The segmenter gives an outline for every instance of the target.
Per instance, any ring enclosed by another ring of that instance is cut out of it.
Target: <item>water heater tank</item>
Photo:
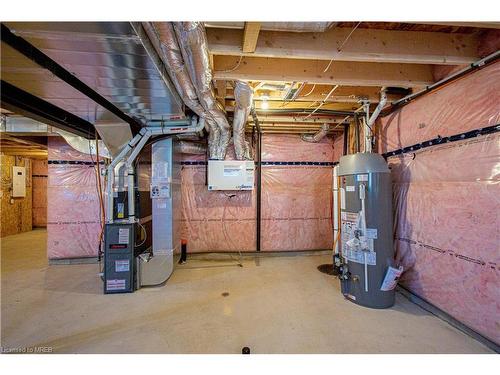
[[[395,303],[395,290],[381,290],[384,278],[389,268],[394,266],[394,259],[392,209],[392,192],[390,171],[384,158],[380,154],[366,153],[358,153],[341,157],[339,164],[341,219],[341,253],[343,264],[341,279],[341,290],[345,297],[360,305],[373,308],[385,308],[390,307]]]

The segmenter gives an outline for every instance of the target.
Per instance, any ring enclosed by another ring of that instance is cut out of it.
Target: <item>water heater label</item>
[[[346,186],[346,191],[349,192],[354,192],[355,190],[355,186]]]
[[[366,235],[366,243],[369,251],[365,251],[359,246],[349,246],[348,242],[360,243],[355,239],[359,240],[360,236],[358,222],[359,224],[359,213],[353,212],[346,212],[342,214],[341,228],[342,250],[342,254],[345,259],[352,262],[364,264],[366,254],[366,263],[369,265],[376,265],[376,254],[374,251],[374,239],[368,235],[368,228]],[[371,236],[376,235],[372,229],[370,232]]]
[[[368,175],[366,174],[360,174],[362,175],[357,175],[357,181],[368,181]]]

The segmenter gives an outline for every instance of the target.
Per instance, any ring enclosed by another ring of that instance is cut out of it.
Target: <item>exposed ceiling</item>
[[[234,106],[234,80],[246,80],[254,89],[255,107],[265,129],[282,132],[315,132],[324,121],[339,124],[345,119],[345,113],[361,109],[361,101],[369,100],[373,108],[378,102],[381,87],[389,87],[389,102],[435,82],[436,78],[465,64],[469,64],[500,47],[500,23],[467,23],[299,22],[205,22],[215,88],[218,99],[231,117]],[[22,37],[126,114],[143,123],[184,116],[184,108],[173,86],[159,72],[160,68],[128,22],[30,23],[6,22],[6,26],[16,35]],[[107,122],[124,123],[116,115],[26,56],[2,41],[1,79],[92,124]],[[4,107],[1,114],[11,115]]]
[[[294,124],[303,119],[321,121],[321,117],[310,116],[310,111],[318,108],[322,110],[349,111],[360,109],[362,100],[369,100],[373,108],[379,100],[379,94],[382,87],[390,87],[389,102],[397,100],[411,92],[422,89],[461,66],[477,61],[487,53],[493,52],[500,47],[500,23],[407,23],[385,22],[346,22],[310,23],[308,31],[299,25],[294,28],[292,22],[281,28],[276,22],[271,26],[266,23],[252,22],[206,22],[207,36],[212,60],[215,83],[219,100],[230,113],[234,107],[233,85],[235,80],[249,81],[255,90],[255,106],[262,116],[265,112],[264,108],[274,111],[294,110]],[[489,43],[494,45],[485,52],[483,47]],[[341,119],[340,115],[332,117]]]

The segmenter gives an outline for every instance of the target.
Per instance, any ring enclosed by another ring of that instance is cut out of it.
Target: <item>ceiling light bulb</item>
[[[261,108],[263,109],[267,109],[269,108],[269,104],[267,100],[265,100],[261,102]]]

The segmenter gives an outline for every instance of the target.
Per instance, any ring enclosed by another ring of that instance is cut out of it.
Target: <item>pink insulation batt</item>
[[[284,166],[268,165],[262,167],[262,250],[267,251],[330,249],[332,245],[331,193],[332,189],[332,166]],[[64,162],[73,160],[91,162],[90,156],[82,154],[72,149],[61,139],[51,138],[49,145],[48,226],[49,232],[48,247],[49,259],[97,256],[99,229],[99,204],[93,165],[75,165]],[[182,238],[188,241],[188,252],[233,251],[256,251],[256,191],[208,191],[205,181],[206,166],[202,164],[182,166],[181,179],[183,210]],[[298,135],[263,135],[263,161],[298,161],[333,162],[341,153],[342,141],[336,140],[335,148],[331,136],[316,144],[303,142]],[[182,161],[205,161],[204,155],[182,155]],[[229,147],[227,159],[234,159],[234,149]]]
[[[49,164],[48,168],[47,205],[47,227],[48,231],[47,250],[49,259],[68,258],[95,257],[98,252],[98,239],[100,231],[99,202],[96,186],[96,180],[94,165],[76,164],[70,164],[69,161],[76,161],[91,162],[90,156],[80,153],[69,146],[61,137],[49,137],[48,150],[48,156]]]
[[[262,166],[262,251],[274,251],[326,249],[332,247],[331,220],[331,210],[332,168],[327,166],[272,166]],[[256,251],[256,190],[240,192],[209,192],[205,183],[206,166],[202,165],[184,165],[182,171],[182,180],[184,236],[188,243],[188,251],[193,252],[224,251]],[[334,150],[332,139],[328,138],[315,145],[302,141],[298,135],[263,135],[263,161],[333,161]],[[205,160],[199,156],[184,155],[182,159],[196,161]],[[234,158],[232,146],[228,150],[228,159]]]
[[[392,170],[395,217],[395,241],[397,260],[405,269],[401,282],[405,287],[491,340],[500,343],[500,200],[500,135],[493,134],[458,142],[431,147],[410,155],[387,158]],[[437,91],[417,99],[381,120],[382,152],[389,151],[441,136],[447,136],[500,123],[500,64],[496,63],[461,79]]]

